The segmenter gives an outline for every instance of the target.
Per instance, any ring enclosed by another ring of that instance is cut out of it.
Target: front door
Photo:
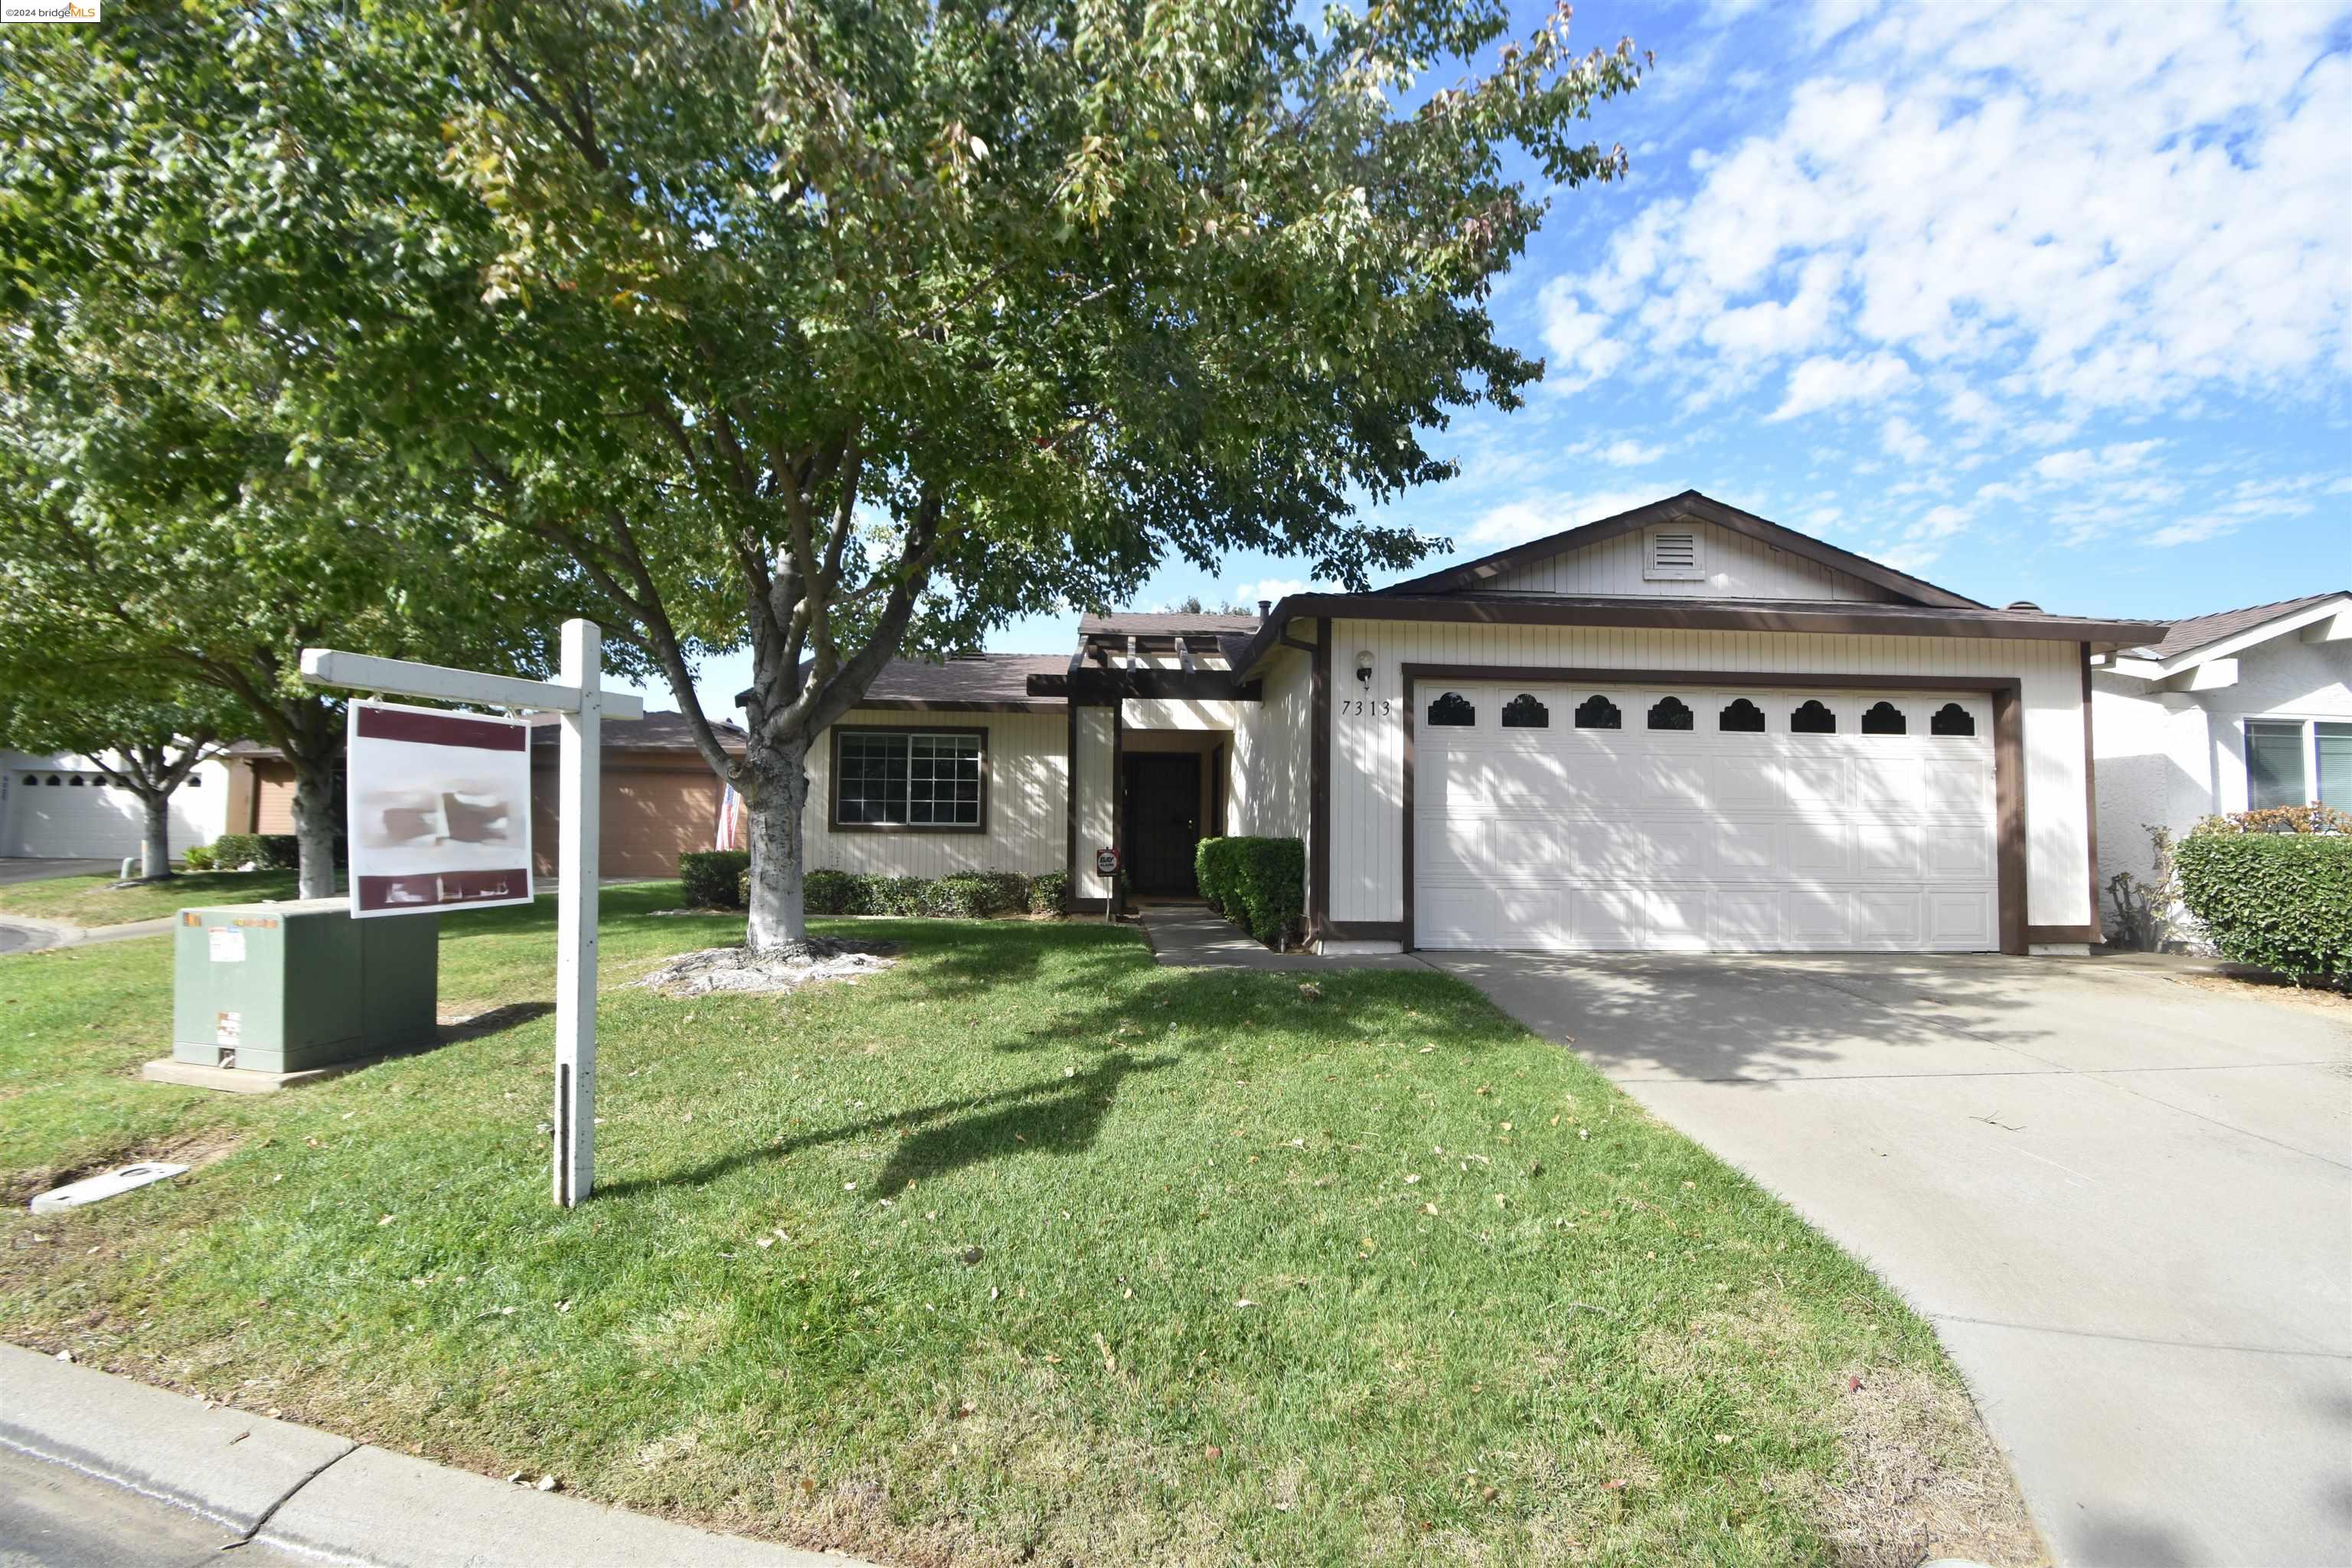
[[[1129,753],[1125,759],[1124,837],[1131,888],[1139,895],[1192,897],[1196,893],[1194,858],[1201,827],[1200,757],[1190,753]]]

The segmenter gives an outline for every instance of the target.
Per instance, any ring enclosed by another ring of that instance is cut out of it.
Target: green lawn
[[[184,906],[292,899],[298,895],[298,876],[290,871],[179,873],[166,883],[114,888],[115,878],[105,876],[63,877],[0,886],[0,914],[16,913],[96,927],[170,916]]]
[[[17,1205],[60,1174],[138,1153],[228,1152],[187,1177],[71,1215],[0,1219],[0,1336],[488,1473],[554,1471],[573,1492],[715,1525],[908,1563],[1913,1563],[1939,1539],[1926,1516],[1975,1498],[1996,1519],[2016,1505],[1929,1331],[1858,1267],[1769,1199],[1450,978],[1409,971],[1328,973],[1315,1000],[1284,975],[1160,970],[1132,931],[1088,923],[856,921],[854,934],[907,944],[895,972],[792,997],[670,1000],[620,985],[661,955],[734,934],[733,922],[653,917],[679,898],[664,883],[604,893],[598,1196],[567,1215],[546,1197],[551,1019],[551,904],[445,919],[444,1010],[524,1004],[513,1026],[299,1091],[241,1098],[143,1084],[131,1075],[167,1042],[169,943],[163,938],[0,960],[0,1169]]]

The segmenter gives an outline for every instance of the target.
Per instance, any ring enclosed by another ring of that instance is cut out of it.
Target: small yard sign
[[[1095,868],[1097,875],[1106,878],[1113,877],[1118,871],[1119,858],[1118,851],[1110,847],[1097,849],[1095,858]]]
[[[529,727],[521,721],[357,700],[348,708],[347,791],[351,913],[356,918],[398,916],[462,906],[527,904],[533,899]]]

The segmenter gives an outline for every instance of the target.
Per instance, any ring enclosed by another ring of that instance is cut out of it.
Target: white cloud
[[[2137,442],[2110,444],[2095,449],[2084,448],[2053,453],[2034,462],[2032,470],[2042,478],[2062,483],[2074,483],[2089,479],[2112,477],[2139,468],[2162,442],[2152,439]]]
[[[1570,450],[1577,455],[1591,457],[1601,463],[1615,467],[1635,467],[1653,463],[1666,454],[1668,447],[1663,445],[1646,445],[1630,438],[1621,438],[1603,445],[1590,444]]]
[[[1278,602],[1286,596],[1308,592],[1311,585],[1305,581],[1289,579],[1266,579],[1255,582],[1236,582],[1233,586],[1233,604],[1253,605],[1261,600]]]
[[[1909,463],[1917,463],[1927,459],[1931,450],[1930,442],[1908,421],[1899,416],[1886,419],[1881,429],[1881,447],[1891,456]]]
[[[1481,552],[1496,550],[1627,511],[1662,499],[1658,491],[1648,490],[1597,492],[1578,497],[1523,499],[1490,509],[1455,536],[1460,543]]]
[[[1589,272],[1553,278],[1542,291],[1546,337],[1578,387],[1622,371],[1686,377],[1702,401],[1799,361],[1774,418],[1790,419],[1855,398],[1853,367],[1909,363],[1963,383],[1946,401],[1951,419],[1989,427],[2000,405],[2038,404],[2026,440],[2063,441],[2088,410],[2180,408],[2213,392],[2310,397],[2352,374],[2352,252],[2344,244],[2352,168],[2352,56],[2339,47],[2340,9],[2318,5],[2073,7],[2040,3],[1890,7],[1873,16],[1853,0],[1822,0],[1802,21],[1810,37],[1838,43],[1791,91],[1784,115],[1733,144],[1691,155],[1693,175],[1622,223]]]
[[[1899,389],[1913,378],[1907,363],[1894,354],[1882,353],[1845,360],[1819,355],[1802,362],[1790,374],[1783,403],[1766,417],[1768,422],[1779,422],[1849,402],[1874,402]]]
[[[1572,393],[1611,374],[1622,361],[1626,351],[1622,342],[1604,337],[1605,319],[1587,309],[1557,280],[1541,290],[1540,301],[1544,315],[1544,335],[1554,363],[1548,362],[1546,384],[1557,392]]]

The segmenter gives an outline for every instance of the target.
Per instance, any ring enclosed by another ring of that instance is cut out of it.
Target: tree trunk
[[[765,742],[755,727],[746,758],[752,771],[751,788],[746,793],[751,860],[747,944],[751,952],[764,956],[791,954],[803,950],[807,940],[803,889],[803,815],[809,788],[805,767],[807,747],[804,742],[780,745]]]
[[[332,898],[337,892],[333,845],[336,825],[333,801],[332,763],[292,757],[297,777],[293,809],[299,848],[299,897],[305,899]]]
[[[170,796],[168,792],[142,793],[145,816],[142,849],[142,877],[149,881],[167,878],[172,874],[168,839],[168,808]]]

